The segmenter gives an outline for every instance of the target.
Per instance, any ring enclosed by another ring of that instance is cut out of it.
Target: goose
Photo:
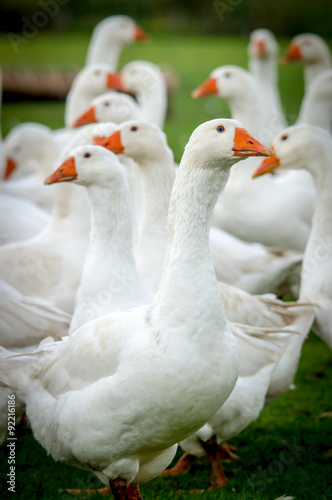
[[[136,101],[130,96],[122,93],[112,92],[108,92],[98,96],[90,102],[90,106],[83,114],[79,116],[73,126],[77,127],[88,124],[102,122],[111,122],[119,124],[130,119],[141,119],[142,115],[141,110]]]
[[[272,152],[247,134],[237,132],[244,126],[235,120],[218,119],[201,124],[193,133],[186,147],[173,188],[169,212],[167,249],[162,278],[158,292],[150,305],[110,314],[87,323],[60,341],[45,340],[35,352],[20,357],[2,348],[0,375],[2,382],[17,391],[27,407],[27,413],[35,437],[55,459],[92,472],[111,488],[114,496],[119,499],[140,498],[138,485],[153,478],[169,464],[176,451],[176,444],[200,428],[224,403],[234,387],[239,373],[239,353],[230,325],[226,319],[208,247],[208,234],[214,204],[229,175],[229,170],[234,163],[251,155],[268,155]]]
[[[173,156],[167,144],[166,138],[162,131],[155,125],[136,120],[132,120],[123,124],[110,136],[103,141],[97,142],[123,157],[127,156],[136,161],[140,169],[143,189],[143,219],[140,234],[135,252],[135,257],[140,274],[151,291],[155,292],[159,285],[166,242],[166,223],[171,191],[175,176]],[[302,254],[295,252],[285,252],[266,249],[263,245],[245,242],[216,228],[210,228],[210,248],[216,274],[218,280],[240,287],[251,293],[262,293],[273,290],[283,281],[288,272],[292,271],[293,267],[301,263]]]
[[[134,20],[127,16],[119,15],[115,15],[104,19],[96,25],[93,31],[89,45],[86,61],[86,66],[98,63],[107,64],[112,70],[116,70],[120,53],[123,47],[128,44],[135,41],[148,39],[146,33],[136,24]]]
[[[216,205],[213,220],[213,225],[230,233],[245,241],[261,243],[269,247],[290,250],[303,251],[310,233],[312,215],[315,196],[315,188],[309,175],[305,172],[296,171],[273,177],[269,176],[265,177],[264,185],[251,182],[251,175],[257,167],[258,163],[256,158],[248,158],[246,169],[240,169],[237,165],[232,169],[231,176]],[[226,93],[231,107],[232,117],[239,119],[239,114],[247,121],[260,111],[255,110],[258,105],[254,91],[258,92],[256,83],[251,75],[244,69],[231,66],[215,69],[208,81],[193,92],[194,97],[220,93],[220,87]],[[258,122],[251,127],[256,129],[256,136],[264,135],[266,139],[274,137],[277,129],[268,131],[264,128],[257,132]],[[248,207],[256,214],[254,218],[246,218]],[[276,226],[275,213],[278,213],[278,221]],[[293,179],[290,187],[290,179]]]
[[[156,65],[150,62],[144,61],[132,61],[124,66],[121,71],[122,91],[128,91],[134,94],[141,109],[143,119],[157,125],[162,128],[166,119],[167,107],[167,87],[164,75]]]
[[[248,65],[249,70],[258,85],[263,97],[264,108],[269,110],[268,121],[275,126],[283,128],[287,125],[280,99],[277,78],[277,58],[279,47],[274,35],[269,29],[257,29],[251,32],[248,48],[248,54],[249,58]]]
[[[18,197],[30,201],[49,213],[52,209],[53,201],[43,187],[43,180],[60,154],[60,150],[55,140],[52,132],[48,127],[38,123],[31,123],[27,122],[19,125],[12,129],[5,139],[4,150],[6,160],[5,181],[1,182],[0,187],[0,193]]]
[[[321,36],[316,35],[318,34],[307,33],[296,35],[293,39],[292,39],[282,60],[284,64],[292,62],[301,62],[304,66],[305,91],[308,90],[316,77],[320,72],[332,68],[332,63],[330,51],[328,46]]]
[[[60,167],[45,180],[45,184],[50,184],[67,181],[71,181],[86,187],[92,210],[92,222],[91,233],[80,284],[76,296],[75,307],[69,331],[70,334],[89,320],[99,317],[111,312],[140,306],[149,302],[153,298],[145,287],[137,271],[132,250],[132,223],[130,194],[125,169],[114,154],[99,146],[78,146]]]
[[[300,291],[299,296],[301,300],[310,301],[316,305],[316,314],[313,329],[318,336],[332,348],[331,316],[332,304],[332,294],[331,271],[332,267],[330,226],[331,222],[330,207],[330,191],[332,187],[332,143],[331,134],[321,128],[305,124],[288,127],[274,139],[273,144],[275,155],[270,162],[263,163],[254,173],[254,177],[270,172],[280,166],[284,168],[306,169],[312,175],[317,192],[315,208],[311,233],[304,253],[302,266]]]
[[[65,112],[65,124],[67,128],[73,127],[76,120],[89,106],[92,99],[112,88],[121,88],[121,82],[118,75],[112,71],[108,65],[103,63],[97,63],[85,67],[76,75],[66,99]]]
[[[296,121],[296,125],[306,123],[324,128],[331,133],[332,113],[332,68],[319,73],[305,94],[302,101],[298,117]]]
[[[3,178],[4,171],[5,169],[5,165],[3,147],[3,142],[1,124],[1,118],[0,120],[0,178]],[[0,66],[0,119],[1,117],[2,97],[3,92],[2,87],[2,70]]]

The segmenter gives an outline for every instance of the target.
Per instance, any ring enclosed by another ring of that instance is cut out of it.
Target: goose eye
[[[95,70],[94,73],[95,76],[99,76],[101,73],[101,71],[99,70]]]
[[[130,130],[133,131],[137,131],[138,129],[138,127],[137,126],[133,126],[133,128],[132,126]]]
[[[231,73],[229,72],[227,72],[223,75],[227,78],[231,77]]]
[[[281,137],[281,141],[282,140],[284,141],[288,139],[288,135],[284,135]]]
[[[88,152],[84,154],[84,158],[90,158],[91,157],[91,153],[88,153]]]
[[[104,106],[106,107],[110,105],[110,102],[104,102]]]
[[[220,133],[221,133],[225,130],[224,126],[220,125],[218,126],[217,126],[216,130]]]

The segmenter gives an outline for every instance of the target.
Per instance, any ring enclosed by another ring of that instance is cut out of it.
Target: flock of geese
[[[189,468],[196,456],[209,455],[212,488],[224,486],[226,481],[219,457],[234,457],[232,445],[225,443],[256,419],[264,407],[287,391],[294,380],[303,344],[311,327],[332,349],[332,137],[332,74],[330,53],[323,39],[310,33],[294,37],[283,59],[304,64],[305,94],[296,124],[287,128],[277,86],[278,46],[272,32],[262,29],[252,32],[249,45],[249,70],[230,65],[217,68],[193,93],[194,98],[215,94],[228,101],[233,119],[216,118],[201,124],[193,132],[185,148],[180,165],[176,165],[162,129],[167,111],[167,86],[162,71],[150,62],[132,61],[116,74],[118,57],[125,44],[147,37],[131,18],[113,15],[95,26],[85,65],[75,79],[66,100],[65,128],[55,131],[36,123],[24,123],[14,128],[1,144],[5,166],[0,187],[3,216],[0,222],[1,243],[0,372],[1,438],[6,439],[8,394],[16,394],[16,416],[25,411],[36,439],[54,459],[95,473],[119,500],[140,499],[139,485],[161,474],[177,474]],[[275,290],[290,290],[298,300],[286,303],[276,297]],[[167,469],[179,444],[185,453],[173,468]]]

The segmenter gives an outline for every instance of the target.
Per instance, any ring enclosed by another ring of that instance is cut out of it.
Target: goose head
[[[166,88],[164,77],[159,67],[152,63],[145,61],[132,61],[123,67],[121,74],[121,78],[124,90],[128,91],[134,94],[139,98],[140,95],[144,95],[160,87],[161,86]]]
[[[244,69],[237,66],[229,65],[217,68],[213,71],[208,79],[200,86],[192,92],[192,97],[195,98],[211,95],[217,95],[229,101],[240,100],[244,99],[249,100],[255,98],[257,93],[257,88],[254,79],[250,73]]]
[[[80,91],[87,91],[96,95],[103,93],[109,89],[117,89],[121,88],[121,80],[118,74],[111,71],[110,67],[106,64],[101,63],[97,63],[85,67],[78,73],[73,82],[72,88],[79,88]]]
[[[272,156],[273,153],[271,149],[263,145],[250,134],[239,121],[231,119],[215,119],[203,123],[194,130],[185,149],[184,156],[188,153],[194,157],[196,162],[200,163],[201,165],[212,166],[220,162],[221,157],[223,160],[223,164],[229,167],[240,160],[253,156]]]
[[[160,157],[166,155],[169,150],[167,142],[166,136],[157,125],[140,120],[132,120],[122,124],[109,136],[104,138],[104,142],[98,139],[98,144],[103,146],[117,154],[124,154],[130,157],[139,163],[150,160],[160,161]]]
[[[91,101],[91,106],[78,118],[74,124],[74,127],[78,127],[87,124],[101,122],[111,122],[119,124],[132,119],[141,119],[141,111],[137,103],[131,96],[115,92],[108,92],[98,96]]]
[[[141,27],[137,25],[135,21],[128,16],[120,15],[115,15],[106,18],[96,25],[94,32],[95,37],[97,35],[102,38],[105,44],[117,43],[124,46],[135,41],[148,40],[148,36]]]
[[[101,186],[112,183],[117,175],[123,175],[123,168],[118,159],[113,153],[99,146],[89,145],[84,146],[79,146],[73,150],[70,156],[62,163],[58,169],[45,179],[44,184],[51,184],[63,182],[69,182],[73,181],[78,184],[86,186],[86,187],[97,184]]]
[[[267,58],[274,56],[278,53],[278,45],[275,38],[274,34],[270,30],[266,29],[256,29],[251,33],[248,48],[248,54],[250,57],[262,59]]]
[[[300,62],[307,65],[314,64],[324,61],[329,57],[329,48],[323,39],[319,35],[308,33],[295,36],[291,41],[285,54],[282,59],[282,63],[296,62]]]
[[[305,168],[310,171],[315,160],[321,156],[322,151],[324,151],[327,145],[331,145],[331,138],[329,133],[322,128],[306,124],[290,126],[276,136],[272,144],[273,156],[265,159],[252,175],[254,178],[264,174],[273,172],[275,169],[280,167],[294,169],[301,169]]]
[[[40,165],[41,169],[47,168],[46,164],[51,157],[57,158],[59,151],[53,137],[52,132],[48,127],[37,123],[24,123],[15,127],[7,136],[4,142],[4,151],[6,162],[6,166],[4,174],[4,179],[13,178],[18,176],[36,172],[36,166]]]

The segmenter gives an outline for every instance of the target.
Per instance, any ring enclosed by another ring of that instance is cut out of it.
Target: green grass
[[[332,498],[332,489],[329,483],[332,442],[331,435],[331,419],[319,417],[324,412],[331,411],[332,355],[330,349],[312,334],[305,343],[296,381],[296,390],[288,392],[265,409],[258,420],[230,442],[238,447],[241,460],[225,464],[225,471],[229,481],[225,490],[190,495],[189,490],[194,488],[206,490],[209,482],[209,468],[204,459],[198,460],[186,474],[177,478],[158,478],[141,487],[144,500],[196,499],[251,500],[272,500],[285,493],[294,496],[298,500],[326,500]],[[230,115],[227,106],[223,101],[213,98],[194,101],[190,96],[191,91],[207,77],[211,70],[220,65],[229,63],[246,66],[246,39],[231,37],[159,37],[154,38],[150,44],[139,44],[128,47],[122,55],[120,66],[133,59],[146,59],[157,63],[174,72],[178,79],[178,87],[172,97],[170,112],[165,129],[170,145],[179,161],[185,144],[190,134],[198,124],[213,117]],[[5,446],[0,449],[2,486],[1,498],[31,499],[59,499],[74,498],[59,492],[63,488],[96,487],[97,483],[95,476],[55,462],[45,452],[33,438],[29,429],[23,427],[18,430],[16,476],[17,491],[15,495],[7,492],[6,477],[8,470],[8,450]],[[71,36],[41,33],[20,50],[18,55],[14,54],[5,35],[0,37],[0,50],[3,67],[17,67],[25,65],[37,68],[51,66],[67,68],[83,66],[89,35],[75,34]],[[64,103],[39,103],[5,103],[3,107],[2,126],[4,134],[21,121],[38,121],[55,128],[63,126]],[[302,69],[295,65],[280,68],[280,87],[284,107],[291,122],[295,120],[303,94]],[[280,463],[280,454],[284,450],[285,442],[305,448],[287,466]],[[268,475],[263,483],[260,478],[261,473]],[[281,40],[281,47],[285,48],[288,40]]]

